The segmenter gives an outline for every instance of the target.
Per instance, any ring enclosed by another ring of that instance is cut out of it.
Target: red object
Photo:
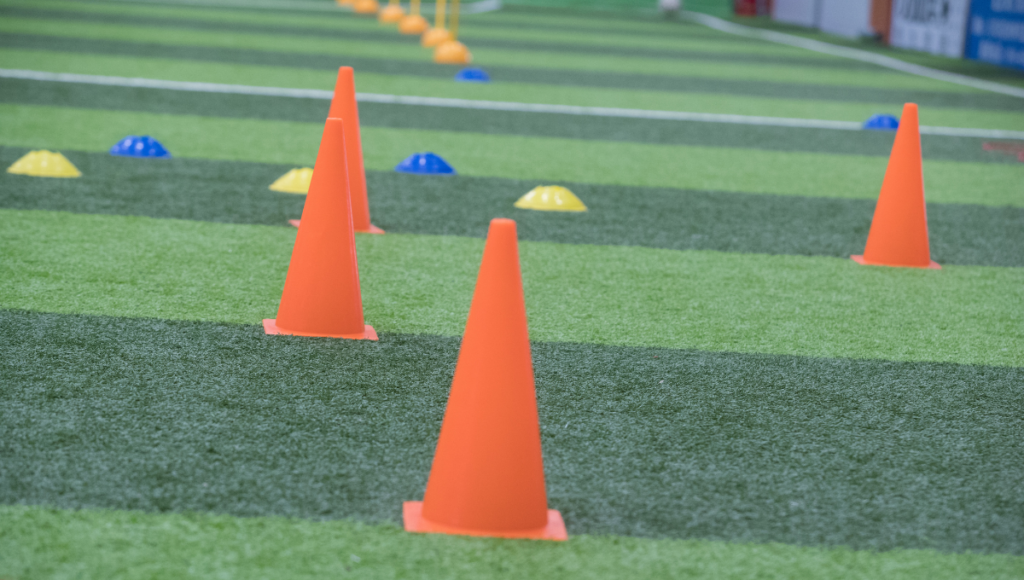
[[[773,0],[734,0],[734,13],[738,16],[752,17],[759,16],[771,16]]]
[[[342,119],[329,118],[326,122],[312,178],[294,245],[277,318],[263,320],[265,333],[378,340],[374,329],[364,323],[346,166],[341,160],[345,159],[345,139]]]
[[[345,128],[346,160],[350,185],[353,222],[356,232],[381,234],[385,231],[371,224],[362,151],[353,67],[340,67],[328,117],[343,119]]]
[[[892,12],[892,0],[872,0],[870,16],[870,24],[875,31],[881,36],[885,44],[889,44],[890,39]]]
[[[917,105],[908,102],[904,107],[869,233],[864,254],[850,257],[859,264],[940,269],[939,265],[930,259],[927,223]]]
[[[734,0],[734,15],[750,17],[757,16],[757,0]]]
[[[1016,155],[1018,160],[1024,162],[1024,143],[1009,143],[985,142],[983,145],[983,150],[990,151],[998,151],[1008,153],[1012,155]]]
[[[497,537],[565,540],[568,536],[560,513],[547,508],[539,423],[527,323],[519,263],[515,221],[495,218],[491,224],[437,446],[423,502],[405,502],[403,510],[406,531]]]

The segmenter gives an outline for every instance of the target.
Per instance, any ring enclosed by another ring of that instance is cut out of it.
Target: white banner
[[[962,57],[964,53],[967,15],[971,0],[895,0],[893,4],[890,44],[897,47],[918,50],[951,57]]]

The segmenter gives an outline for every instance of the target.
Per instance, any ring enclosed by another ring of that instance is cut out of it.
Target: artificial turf
[[[876,199],[887,163],[885,157],[674,145],[634,144],[625,149],[620,142],[376,127],[361,130],[366,169],[390,170],[413,151],[433,151],[445,157],[462,175],[534,180],[825,197]],[[5,126],[0,145],[104,152],[124,136],[146,128],[148,133],[160,135],[162,142],[180,157],[282,163],[308,164],[313,161],[323,126],[318,123],[226,118],[6,104],[0,106],[0,120]],[[935,202],[1024,207],[1024,169],[1019,165],[926,160],[924,168],[928,199]]]
[[[647,91],[624,88],[602,88],[518,82],[455,88],[450,80],[367,72],[359,76],[359,90],[366,92],[442,97],[455,97],[522,102],[615,107],[855,121],[861,122],[876,113],[899,114],[903,101],[867,103],[791,98],[769,98],[725,93],[711,94],[691,92]],[[0,65],[9,68],[105,75],[134,76],[165,79],[325,89],[332,88],[336,75],[333,71],[159,58],[135,58],[124,56],[0,48]],[[928,107],[920,111],[921,123],[928,125],[1009,130],[1024,130],[1024,122],[1015,111]]]
[[[1022,558],[1002,555],[946,554],[922,550],[899,550],[883,552],[809,548],[779,544],[745,544],[702,541],[656,540],[578,535],[566,543],[507,541],[432,535],[413,536],[392,525],[370,525],[344,520],[325,522],[278,518],[236,518],[199,513],[165,514],[96,510],[69,511],[0,505],[0,549],[8,556],[0,562],[0,573],[23,579],[75,576],[169,579],[188,577],[277,579],[339,577],[368,578],[464,578],[474,580],[496,578],[623,578],[817,579],[821,578],[962,579],[1009,580],[1021,576]]]
[[[495,178],[421,176],[372,171],[367,176],[375,223],[389,232],[484,237],[489,219],[500,216],[516,219],[521,240],[603,245],[630,245],[681,250],[694,249],[749,253],[834,256],[844,258],[863,251],[873,212],[872,201],[759,195],[584,184],[563,182],[585,201],[590,210],[582,215],[513,209],[512,202],[535,186],[536,182]],[[85,176],[72,180],[47,180],[0,173],[0,207],[286,226],[287,220],[300,218],[305,197],[271,191],[266,186],[292,167],[284,165],[180,159],[163,160],[154,164],[102,154],[66,153]],[[928,209],[932,258],[944,264],[1024,267],[1023,209],[969,205],[931,204]],[[10,165],[28,150],[0,147],[0,165]]]
[[[491,62],[490,73],[506,82],[536,82],[553,85],[732,94],[765,97],[873,102],[912,101],[928,107],[945,107],[1016,111],[1021,107],[1016,97],[985,93],[963,87],[947,88],[930,79],[870,71],[827,68],[826,64],[817,69],[803,70],[784,65],[645,59],[595,54],[577,55],[556,49],[532,52],[531,68],[521,66],[524,59],[519,46],[507,51],[473,49]],[[381,46],[358,35],[345,44],[334,38],[319,39],[300,30],[293,36],[268,35],[262,32],[242,33],[220,30],[216,34],[164,25],[153,26],[151,21],[135,18],[120,18],[125,22],[96,25],[75,14],[56,13],[47,20],[25,19],[7,9],[0,31],[19,33],[29,47],[41,45],[46,38],[50,50],[79,50],[132,55],[139,43],[147,44],[149,55],[200,60],[259,63],[306,68],[334,68],[338,53],[355,60],[350,64],[371,73],[388,73],[437,78],[451,76],[451,66],[421,66],[418,46],[410,41],[408,53],[387,59],[380,58]],[[76,26],[70,30],[58,18],[74,19]],[[16,38],[9,40],[15,47],[21,44]],[[103,39],[99,46],[88,39]]]
[[[949,266],[939,271],[860,266],[848,259],[652,249],[640,247],[575,245],[523,241],[520,250],[533,340],[839,357],[1020,366],[1024,358],[1021,339],[1024,272],[1016,268]],[[18,226],[2,231],[0,307],[119,316],[218,321],[255,324],[275,314],[295,233],[291,228],[0,209],[1,218]],[[367,321],[380,331],[458,336],[463,329],[482,249],[482,240],[462,237],[390,234],[357,236],[364,307]]]
[[[359,107],[361,127],[387,127],[643,143],[849,154],[889,157],[895,132],[883,131],[844,131],[838,140],[835,130],[788,127],[780,127],[613,117],[586,117],[584,122],[576,115],[464,109],[364,102]],[[321,123],[329,108],[327,100],[195,92],[6,79],[0,87],[0,102],[157,113]],[[926,159],[1015,164],[1019,162],[1013,155],[984,149],[984,144],[992,139],[924,134],[922,138],[922,155]]]
[[[29,149],[59,148],[86,173],[75,181],[0,175],[0,577],[323,577],[820,577],[997,578],[1024,575],[1021,431],[1023,180],[1013,156],[981,150],[986,138],[923,137],[932,254],[945,268],[933,272],[861,267],[844,256],[861,250],[893,134],[360,104],[371,208],[385,236],[357,236],[366,319],[382,334],[379,343],[264,336],[258,324],[277,309],[302,197],[269,192],[267,184],[290,167],[312,164],[327,101],[159,91],[5,79],[0,85],[0,163],[6,165]],[[371,20],[333,13],[329,0],[301,11],[238,3],[235,8],[129,2],[0,0],[0,68],[330,90],[337,65],[355,65],[360,92],[859,121],[918,98],[924,125],[1024,130],[1018,100],[694,25],[625,15],[515,9],[464,17],[460,35],[495,81],[485,86],[451,82],[455,69],[429,63],[429,54]],[[421,496],[490,217],[518,220],[551,505],[566,515],[571,541],[560,544],[405,535],[397,526],[400,503]],[[570,185],[591,208],[585,215],[561,215],[512,209],[512,200],[542,182]],[[127,133],[155,135],[177,158],[161,162],[109,158],[105,149]],[[417,150],[436,150],[455,164],[459,176],[434,179],[391,173],[396,162]],[[912,55],[911,61],[1015,83],[990,67]]]
[[[574,533],[842,546],[860,549],[929,548],[950,552],[1024,553],[1024,503],[1019,493],[1024,477],[1024,457],[1015,437],[1024,426],[1024,418],[1011,411],[1024,403],[1022,368],[836,359],[557,343],[532,344],[550,505],[559,509]],[[0,482],[0,503],[169,511],[210,511],[243,516],[272,515],[400,522],[401,501],[422,497],[458,350],[458,338],[383,334],[379,342],[267,336],[259,326],[0,311],[5,386],[0,413],[0,435],[7,474]]]

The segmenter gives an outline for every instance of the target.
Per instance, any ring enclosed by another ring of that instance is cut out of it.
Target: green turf
[[[876,106],[899,105],[905,102],[915,102],[926,108],[965,108],[970,110],[1015,111],[1021,106],[1016,98],[998,95],[980,95],[944,92],[799,84],[739,78],[714,78],[703,76],[671,77],[637,73],[612,73],[593,71],[536,70],[496,65],[487,67],[495,82],[540,84],[549,87],[562,86],[641,90],[650,92],[683,91],[692,94],[728,94],[777,98],[872,103]],[[209,48],[194,46],[139,45],[117,41],[68,39],[35,35],[5,34],[4,44],[10,48],[57,50],[72,53],[96,53],[221,62],[255,63],[287,67],[333,70],[341,63],[352,66],[359,71],[378,74],[392,74],[450,80],[454,73],[451,66],[417,62],[406,62],[359,56],[354,57],[282,52],[263,53],[237,48]],[[780,76],[770,71],[764,71],[765,79]],[[723,63],[711,62],[701,66],[718,67]],[[765,65],[750,65],[751,69],[762,70]]]
[[[23,579],[66,577],[107,579],[112,577],[158,579],[242,577],[267,580],[336,577],[369,578],[438,577],[479,580],[495,578],[677,578],[764,579],[875,578],[941,580],[971,578],[1001,580],[1020,577],[1021,558],[1001,555],[949,554],[910,550],[883,552],[804,548],[775,544],[736,544],[720,542],[649,540],[577,535],[567,543],[539,543],[406,534],[393,525],[369,526],[346,521],[318,522],[278,518],[237,518],[200,514],[148,515],[131,512],[50,510],[45,508],[0,506],[0,546],[10,557],[0,561],[0,573]]]
[[[377,343],[264,336],[258,321],[275,313],[295,230],[283,222],[300,211],[303,197],[268,192],[265,185],[288,167],[311,164],[327,102],[6,81],[0,94],[0,166],[30,148],[61,148],[86,174],[76,181],[0,175],[0,357],[0,504],[34,504],[0,508],[0,578],[47,577],[651,577],[961,578],[1024,577],[1024,460],[1017,435],[1022,432],[1024,170],[1010,155],[981,151],[982,139],[924,138],[932,252],[946,267],[930,272],[859,267],[842,256],[861,249],[892,135],[374,105],[361,106],[373,216],[386,236],[357,236],[367,320],[382,333]],[[320,0],[321,11],[294,10],[310,0],[261,2],[0,0],[0,67],[288,87],[331,89],[338,64],[355,65],[361,92],[862,121],[873,113],[897,114],[904,99],[919,100],[924,124],[1024,130],[1019,100],[903,75],[858,62],[655,18],[652,1],[640,12],[508,8],[463,19],[462,37],[495,80],[490,86],[457,83],[414,42]],[[575,541],[561,545],[408,536],[396,528],[401,500],[420,498],[489,217],[518,219],[551,502],[565,514]],[[508,208],[528,188],[541,182],[569,184],[592,208],[584,215],[535,213]],[[108,157],[104,150],[126,133],[156,134],[177,159],[150,163]],[[414,150],[435,150],[453,161],[461,175],[436,179],[394,174],[393,165]],[[1024,82],[986,65],[889,50],[884,54],[1010,84]]]
[[[410,128],[495,134],[559,137],[574,139],[725,147],[867,155],[886,157],[890,154],[894,132],[880,131],[846,131],[701,122],[668,122],[661,120],[607,117],[586,117],[585,123],[576,115],[548,114],[402,105],[362,102],[358,108],[362,127]],[[327,100],[195,92],[7,79],[0,87],[0,102],[175,114],[201,114],[205,116],[283,120],[319,123],[326,117],[329,105]],[[1016,156],[1004,152],[984,150],[983,144],[990,140],[979,138],[922,135],[923,158],[990,163],[1018,164]]]
[[[827,66],[803,67],[765,62],[753,64],[692,59],[650,59],[590,52],[576,53],[529,43],[501,48],[483,43],[473,46],[474,60],[488,67],[497,80],[654,90],[681,90],[703,92],[720,92],[788,98],[827,99],[844,101],[891,102],[916,101],[923,105],[1018,110],[1019,99],[892,71],[861,70]],[[62,18],[76,21],[75,28],[67,28],[65,20],[25,18],[17,11],[7,10],[0,31],[53,37],[54,50],[74,39],[99,39],[123,42],[121,52],[132,55],[139,43],[167,45],[169,57],[178,46],[209,51],[208,60],[217,60],[215,49],[259,51],[248,56],[257,62],[265,51],[333,56],[337,58],[388,58],[377,64],[365,60],[362,66],[372,73],[408,60],[409,75],[428,61],[422,48],[412,40],[382,30],[369,38],[325,38],[296,31],[290,35],[224,30],[211,31],[154,24],[152,19],[100,17],[101,24],[75,14],[54,13]]]
[[[606,23],[597,30],[578,26],[582,22],[534,15],[516,19],[503,13],[479,16],[463,16],[460,23],[460,36],[473,42],[515,41],[564,46],[592,45],[629,52],[637,49],[678,50],[712,53],[730,53],[740,55],[758,52],[783,56],[813,56],[799,49],[755,40],[732,37],[701,26],[644,22],[632,27],[620,20],[613,28]],[[188,23],[192,27],[217,26],[254,29],[262,27],[279,31],[307,30],[320,33],[328,31],[351,36],[369,35],[396,43],[414,44],[415,39],[392,34],[387,36],[380,33],[387,31],[372,18],[353,18],[343,12],[338,14],[257,13],[181,6],[177,7],[71,2],[0,2],[10,7],[9,14],[21,9],[24,14],[48,15],[62,19],[66,13],[79,14],[87,19],[91,16],[110,16],[114,22],[120,17],[147,18],[158,24]],[[816,61],[836,61],[835,57],[819,56]],[[42,6],[52,10],[38,10]]]
[[[513,209],[512,202],[538,183],[494,178],[412,176],[389,172],[371,172],[367,175],[373,221],[390,232],[484,237],[489,218],[503,215],[518,220],[521,240],[757,253],[846,257],[863,251],[874,207],[871,201],[737,194],[565,183],[590,207],[585,215]],[[104,153],[68,153],[70,159],[85,175],[75,180],[43,179],[0,173],[0,207],[127,215],[285,226],[287,220],[300,217],[304,197],[270,191],[267,186],[292,167],[281,165],[172,159],[151,162],[113,157]],[[944,264],[1024,267],[1024,209],[942,204],[931,204],[928,210],[932,258]],[[0,148],[0,167],[7,166],[26,153],[25,149]]]
[[[748,254],[523,242],[521,250],[532,337],[537,340],[782,354],[1024,366],[1022,335],[1024,270],[951,265],[940,271],[864,267],[846,259]],[[2,209],[0,219],[12,226],[3,229],[0,307],[59,312],[216,321],[254,324],[275,314],[295,232],[287,228]],[[363,300],[367,322],[383,332],[420,333],[455,336],[462,332],[482,248],[481,239],[391,234],[382,236],[358,236]]]
[[[653,91],[548,85],[532,83],[496,83],[467,86],[473,83],[456,83],[446,80],[389,74],[360,73],[358,89],[365,92],[591,106],[606,106],[648,109],[861,121],[876,113],[900,114],[901,104],[850,103],[820,100],[771,98],[740,95]],[[292,68],[152,58],[141,58],[0,48],[0,66],[7,68],[194,81],[325,89],[333,88],[336,73]],[[1020,115],[1002,111],[928,107],[921,111],[922,123],[928,125],[1024,130],[1024,121]]]
[[[550,506],[560,509],[574,533],[848,546],[860,549],[927,548],[949,551],[1024,553],[1024,455],[1014,436],[1024,427],[1021,369],[926,363],[898,363],[544,343],[533,346]],[[274,515],[400,522],[402,500],[421,499],[458,350],[458,339],[383,334],[380,342],[265,336],[261,327],[0,311],[3,374],[9,378],[0,404],[0,430],[6,475],[0,476],[0,502],[163,511],[212,511],[244,516]]]
[[[888,160],[880,157],[768,151],[718,147],[674,146],[455,132],[366,127],[361,132],[366,168],[387,171],[416,151],[434,151],[447,159],[461,175],[511,178],[515,179],[712,190],[801,196],[876,199]],[[0,105],[0,120],[5,126],[0,145],[103,152],[126,134],[156,134],[168,149],[180,157],[279,163],[311,164],[323,129],[319,123],[221,118],[22,105]],[[1024,165],[924,161],[927,198],[932,202],[1024,206]]]

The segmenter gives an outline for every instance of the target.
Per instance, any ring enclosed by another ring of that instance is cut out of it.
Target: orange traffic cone
[[[367,196],[366,180],[362,154],[359,122],[353,71],[352,67],[340,67],[328,117],[344,119],[345,133],[346,155],[351,194],[353,222],[356,232],[383,234],[384,230],[372,225]]]
[[[904,108],[868,237],[864,254],[850,257],[859,264],[940,269],[940,265],[930,259],[923,177],[921,147],[918,122],[918,109],[916,104],[906,103]]]
[[[378,340],[373,327],[364,324],[355,244],[345,158],[345,137],[342,119],[328,118],[326,123],[287,274],[277,318],[263,320],[266,334],[280,334]]]
[[[565,540],[568,536],[560,512],[547,508],[539,423],[518,253],[515,221],[507,219],[492,220],[435,455],[423,502],[404,502],[403,510],[406,531],[514,538]]]

